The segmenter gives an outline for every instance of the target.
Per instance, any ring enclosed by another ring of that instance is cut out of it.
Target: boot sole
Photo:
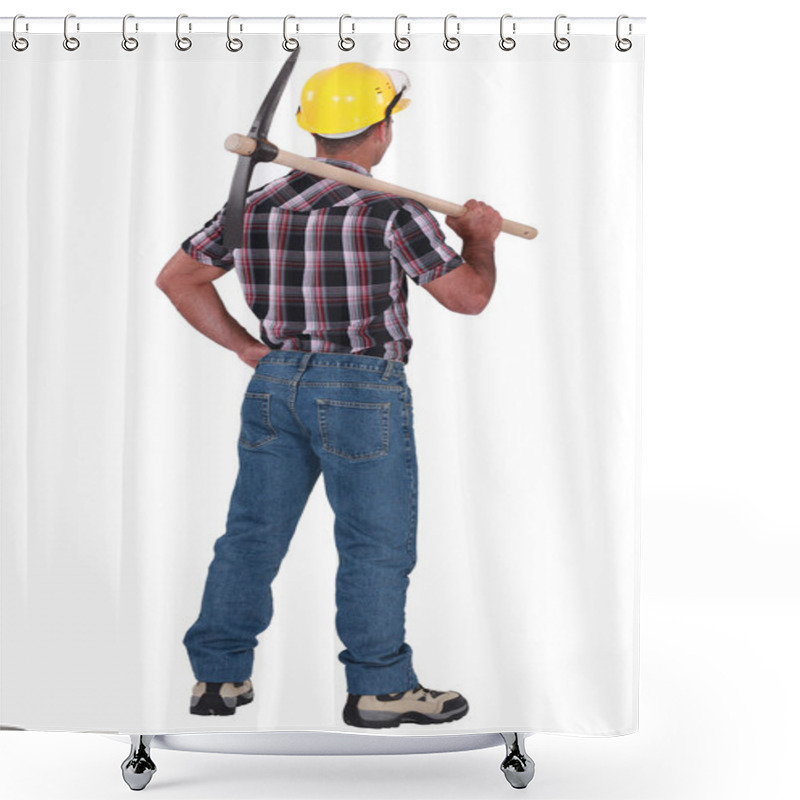
[[[221,696],[207,693],[201,696],[197,704],[190,707],[190,713],[193,714],[207,716],[226,716],[233,715],[238,707],[252,702],[254,698],[254,694],[252,691],[243,695],[239,695],[236,699],[236,705],[231,707],[226,704]]]
[[[431,724],[443,724],[463,718],[469,712],[469,706],[465,705],[462,709],[456,711],[444,718],[437,718],[417,712],[405,712],[386,719],[365,719],[359,714],[346,707],[343,716],[345,723],[351,726],[376,729],[383,728],[393,728],[405,723],[410,723],[426,725]]]

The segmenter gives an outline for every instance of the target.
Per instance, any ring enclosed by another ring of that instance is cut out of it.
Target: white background
[[[573,0],[568,8],[542,3],[496,9],[481,2],[406,2],[403,8],[352,0],[340,8],[309,0],[274,8],[241,0],[234,9],[216,2],[123,4],[85,0],[79,8],[46,1],[4,12],[36,16],[209,15],[387,16],[392,15],[533,16],[646,16],[645,119],[645,218],[643,392],[642,645],[640,731],[633,736],[604,740],[539,735],[527,741],[538,772],[527,792],[539,798],[693,798],[796,797],[798,780],[790,768],[800,743],[797,639],[800,604],[796,575],[800,552],[800,480],[798,258],[795,241],[800,124],[797,120],[795,47],[800,10],[779,3],[641,2],[627,7]],[[147,791],[169,798],[506,797],[512,791],[498,771],[502,749],[466,753],[395,757],[306,758],[203,755],[154,751],[159,771]],[[105,798],[127,793],[117,768],[128,748],[112,740],[85,734],[1,733],[0,754],[6,797]],[[19,687],[35,696],[35,685]]]

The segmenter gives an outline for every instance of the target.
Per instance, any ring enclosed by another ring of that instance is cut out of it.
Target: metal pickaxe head
[[[290,54],[263,101],[248,134],[257,143],[253,152],[247,155],[239,155],[222,223],[223,229],[223,244],[229,251],[243,246],[243,221],[246,198],[255,163],[275,160],[279,150],[267,141],[266,137],[280,99],[299,55],[299,45]]]

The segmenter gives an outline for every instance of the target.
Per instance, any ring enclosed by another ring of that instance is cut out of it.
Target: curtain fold
[[[157,273],[185,238],[211,219],[226,199],[236,159],[221,147],[228,133],[245,131],[286,56],[277,36],[247,37],[241,53],[227,52],[224,34],[197,36],[190,51],[177,52],[172,34],[149,34],[128,54],[113,35],[87,34],[77,52],[65,52],[59,35],[36,35],[25,53],[2,47],[0,342],[2,421],[2,723],[26,728],[166,733],[217,730],[349,730],[340,717],[346,694],[335,618],[333,518],[320,484],[310,501],[274,586],[275,617],[256,649],[256,701],[229,718],[201,718],[187,713],[193,678],[181,640],[197,613],[214,540],[222,533],[236,469],[239,403],[251,373],[238,359],[193,331],[155,286]],[[314,143],[293,119],[303,83],[314,71],[351,60],[404,71],[411,77],[410,107],[395,116],[393,144],[374,177],[462,203],[473,196],[541,232],[532,242],[501,234],[496,250],[499,280],[490,306],[478,317],[452,315],[417,286],[410,286],[412,348],[409,366],[420,468],[419,552],[407,603],[407,633],[422,684],[462,691],[471,709],[445,733],[515,730],[602,736],[633,732],[637,728],[641,216],[641,123],[644,37],[623,54],[611,35],[573,36],[569,51],[557,52],[547,35],[520,36],[513,51],[501,51],[497,35],[464,36],[458,51],[445,52],[439,36],[417,36],[406,53],[395,50],[391,36],[363,33],[350,53],[339,50],[336,34],[301,37],[301,53],[269,132],[279,147],[311,157]],[[257,325],[232,274],[216,283],[228,308],[255,335]],[[276,165],[258,165],[250,186],[254,188],[286,172]],[[443,733],[407,724],[384,735]],[[459,251],[462,243],[438,215],[448,243]]]

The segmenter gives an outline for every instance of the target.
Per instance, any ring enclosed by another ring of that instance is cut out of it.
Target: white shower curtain
[[[224,19],[217,34],[196,35],[189,51],[176,50],[174,33],[141,33],[136,51],[123,51],[118,34],[86,33],[73,53],[58,34],[30,35],[27,51],[2,45],[2,235],[0,279],[2,318],[2,724],[31,729],[155,733],[231,730],[352,730],[341,721],[346,689],[335,626],[333,516],[318,485],[274,585],[275,617],[255,650],[255,701],[230,717],[199,717],[187,713],[194,680],[181,638],[196,617],[214,540],[221,534],[235,474],[240,402],[251,373],[243,363],[193,330],[155,286],[156,275],[184,239],[210,219],[226,200],[236,159],[221,146],[230,132],[244,133],[286,57],[280,33],[246,36],[240,52],[226,50]],[[569,50],[557,51],[552,34],[519,32],[513,50],[501,50],[497,34],[462,32],[459,49],[446,51],[440,34],[416,35],[405,53],[394,48],[391,19],[384,33],[359,33],[352,51],[339,50],[336,19],[327,34],[299,35],[301,53],[268,134],[281,149],[313,156],[312,138],[294,122],[302,84],[314,71],[350,60],[407,72],[412,104],[395,118],[394,141],[374,177],[460,203],[474,197],[539,230],[533,242],[502,234],[496,243],[497,289],[487,309],[478,317],[454,315],[418,287],[410,286],[412,349],[407,375],[413,391],[420,478],[418,561],[410,579],[406,627],[421,682],[435,689],[455,688],[469,699],[470,713],[447,726],[400,726],[385,735],[519,730],[588,735],[621,735],[637,728],[642,36],[625,53],[615,47],[615,29],[572,37]],[[216,283],[229,309],[256,336],[258,327],[232,275]],[[287,171],[274,164],[257,167],[251,189]],[[461,241],[438,217],[450,245],[460,251]]]

